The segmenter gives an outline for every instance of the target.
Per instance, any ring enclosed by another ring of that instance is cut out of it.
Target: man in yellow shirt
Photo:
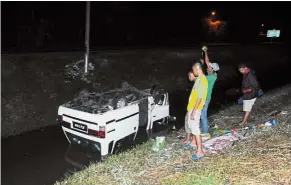
[[[193,72],[196,77],[195,83],[192,89],[192,91],[190,95],[188,104],[187,109],[187,113],[188,125],[190,129],[193,136],[191,140],[192,141],[187,144],[186,143],[186,147],[196,147],[197,145],[197,153],[192,155],[192,159],[196,160],[204,157],[204,152],[203,154],[202,146],[200,126],[201,110],[202,110],[206,100],[208,88],[208,82],[206,77],[203,72],[201,63],[195,63],[192,67]]]
[[[182,141],[180,142],[185,145],[186,145],[186,148],[190,148],[192,146],[188,143],[190,143],[191,137],[191,130],[188,125],[188,113],[186,113],[185,120],[185,128],[186,134],[187,134],[185,139]],[[196,78],[194,74],[192,68],[191,70],[188,74],[189,81],[192,82],[196,80]]]

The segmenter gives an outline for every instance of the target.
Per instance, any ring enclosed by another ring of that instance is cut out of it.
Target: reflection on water
[[[66,162],[77,168],[78,170],[82,170],[86,168],[86,166],[90,164],[90,162],[98,161],[100,160],[100,156],[96,151],[95,153],[92,151],[89,153],[84,147],[81,151],[79,147],[79,150],[75,149],[79,146],[75,145],[69,144],[65,154],[64,157]]]
[[[76,144],[68,144],[67,149],[64,155],[64,158],[67,163],[75,167],[73,170],[74,172],[77,171],[85,169],[90,163],[95,162],[100,162],[101,160],[100,150],[95,150],[92,148],[86,147]],[[116,149],[114,150],[114,154],[117,154],[125,151],[131,149],[137,145],[141,144],[147,141],[151,138],[153,139],[158,136],[163,136],[167,135],[167,134],[173,126],[173,122],[171,123],[167,126],[168,125],[160,125],[156,124],[153,128],[153,130],[148,131],[147,132],[145,128],[140,128],[134,142],[130,142],[129,140],[125,140],[121,143],[116,144]],[[72,172],[72,168],[70,171]]]

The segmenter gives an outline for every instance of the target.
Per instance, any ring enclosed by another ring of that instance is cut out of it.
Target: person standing
[[[208,83],[208,82],[203,72],[201,63],[197,62],[192,67],[193,72],[196,77],[197,77],[190,95],[187,108],[188,125],[190,129],[193,136],[190,143],[186,144],[191,146],[192,147],[197,147],[197,153],[192,155],[192,159],[197,160],[204,157],[204,153],[202,149],[202,144],[200,126],[201,112],[205,103],[207,95]]]
[[[191,147],[189,143],[190,143],[191,139],[191,129],[189,128],[188,121],[188,113],[186,113],[185,120],[185,124],[186,138],[180,143],[185,144],[186,144],[186,148],[190,148]],[[195,78],[193,71],[190,71],[188,74],[188,78],[190,82],[194,82],[196,80],[196,76]]]
[[[243,94],[243,98],[242,96],[243,102],[243,110],[245,113],[243,121],[238,125],[242,126],[240,125],[244,125],[247,123],[250,113],[255,102],[257,98],[258,94],[258,93],[261,89],[254,71],[245,64],[240,64],[238,67],[239,72],[243,74],[243,78],[242,83],[241,90]]]
[[[211,63],[208,54],[208,49],[205,45],[202,49],[204,52],[205,59],[205,63],[207,67],[207,73],[206,77],[208,82],[208,88],[207,97],[204,105],[202,110],[201,117],[201,129],[203,134],[209,134],[208,128],[209,128],[207,113],[208,111],[208,107],[210,103],[213,89],[215,83],[217,79],[217,72],[220,69],[218,64],[216,63]]]

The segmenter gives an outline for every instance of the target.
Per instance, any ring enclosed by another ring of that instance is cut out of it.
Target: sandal
[[[199,156],[196,155],[198,154],[193,154],[192,157],[193,160],[198,160],[204,158],[204,154],[203,154]]]

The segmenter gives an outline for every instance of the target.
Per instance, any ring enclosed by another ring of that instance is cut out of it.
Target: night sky
[[[212,10],[215,10],[218,18],[227,22],[227,28],[222,39],[217,40],[220,42],[254,42],[258,41],[258,35],[262,23],[266,29],[281,29],[281,35],[280,42],[289,39],[290,27],[288,2],[91,2],[91,22],[90,41],[92,47],[99,46],[152,46],[191,45],[209,41],[209,37],[205,28],[202,22],[203,18],[210,15]],[[2,25],[2,50],[11,50],[11,48],[35,48],[34,39],[42,19],[44,21],[45,29],[49,36],[42,45],[42,47],[56,48],[61,46],[62,48],[77,47],[82,48],[84,45],[85,13],[86,2],[3,2],[1,19]],[[27,32],[30,27],[30,36],[26,36]]]

